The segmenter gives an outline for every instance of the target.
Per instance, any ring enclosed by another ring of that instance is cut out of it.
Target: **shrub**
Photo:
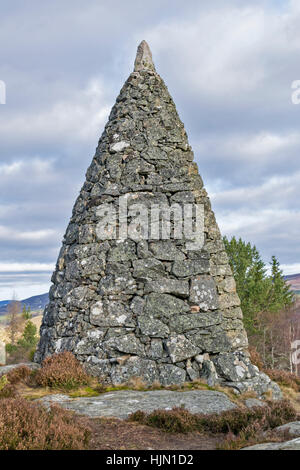
[[[280,385],[285,386],[291,388],[297,392],[300,392],[300,377],[292,373],[285,370],[277,369],[265,369],[263,361],[260,355],[254,346],[249,346],[250,357],[252,364],[256,365],[259,369],[266,373],[271,379],[276,382]]]
[[[35,379],[37,384],[41,386],[47,386],[55,388],[61,388],[66,390],[70,390],[89,383],[90,379],[80,363],[71,352],[66,351],[64,352],[55,354],[47,358],[43,361],[41,369],[36,372]]]
[[[300,377],[296,376],[296,375],[291,373],[284,370],[270,369],[266,369],[265,372],[269,377],[280,385],[292,388],[293,389],[298,392],[300,392]]]
[[[8,381],[7,377],[6,375],[2,375],[0,378],[0,391],[7,385]]]
[[[26,366],[22,365],[9,371],[6,375],[3,375],[0,379],[0,398],[13,398],[17,396],[17,390],[15,386],[16,385],[21,382],[28,384],[30,380],[32,375],[32,371]]]
[[[297,413],[292,404],[289,400],[284,399],[277,401],[271,401],[267,403],[270,409],[268,416],[268,423],[271,429],[289,422],[296,420],[298,417]]]
[[[255,347],[251,346],[249,346],[249,351],[250,355],[251,363],[256,366],[261,370],[265,369],[264,368],[264,364],[262,359]]]
[[[0,450],[77,450],[87,448],[90,435],[90,429],[87,423],[86,419],[77,417],[70,412],[53,405],[49,412],[40,405],[32,404],[21,398],[15,399],[6,399],[0,400]]]
[[[215,414],[208,416],[201,416],[202,427],[208,431],[225,433],[230,431],[237,435],[241,432],[252,426],[250,425],[260,426],[262,430],[271,429],[293,420],[297,419],[297,414],[291,403],[287,400],[282,400],[278,401],[269,401],[266,406],[253,407],[251,408],[237,409],[226,411],[220,414]]]
[[[14,385],[12,385],[8,383],[4,387],[0,389],[0,399],[7,398],[13,398],[17,396],[17,392]]]
[[[185,433],[194,431],[198,429],[198,422],[197,415],[193,415],[188,411],[182,408],[174,408],[170,411],[160,410],[156,410],[149,414],[146,413],[140,410],[130,415],[129,420],[132,421],[136,421],[150,426],[159,428],[166,432],[181,433]]]
[[[178,432],[185,433],[194,431],[216,433],[226,433],[230,432],[235,435],[248,432],[254,427],[262,430],[268,430],[294,420],[297,418],[297,414],[289,401],[285,400],[270,402],[265,406],[239,409],[239,408],[209,415],[201,414],[192,414],[187,410],[180,408],[174,408],[170,411],[162,410],[156,410],[148,414],[138,411],[129,416],[129,420],[139,422],[150,426],[159,428],[166,432]]]
[[[16,395],[16,391],[14,386],[10,384],[6,375],[2,375],[0,378],[0,399],[5,398],[13,397]]]
[[[280,433],[272,431],[264,432],[262,430],[259,422],[251,424],[247,427],[237,435],[230,432],[227,434],[223,442],[219,443],[217,447],[218,450],[238,450],[242,448],[261,443],[268,442],[281,442],[285,440],[289,440],[293,438],[288,432]]]
[[[16,384],[22,382],[20,381],[25,381],[30,377],[32,372],[30,368],[24,365],[15,368],[9,371],[6,376],[10,384]]]

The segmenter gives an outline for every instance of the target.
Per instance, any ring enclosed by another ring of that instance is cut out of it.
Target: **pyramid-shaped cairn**
[[[45,309],[36,359],[39,362],[49,355],[66,350],[72,351],[91,373],[108,383],[125,383],[133,377],[139,377],[147,384],[157,382],[166,385],[206,378],[209,384],[222,383],[241,391],[255,389],[260,395],[270,389],[279,396],[278,386],[251,364],[247,348],[247,338],[243,325],[239,298],[218,227],[183,126],[166,86],[155,69],[149,47],[144,40],[138,48],[134,69],[120,92],[86,175],[86,180],[74,207],[52,279],[53,285],[50,290],[50,302]],[[180,216],[184,227],[180,232]],[[184,229],[191,223],[191,232]]]

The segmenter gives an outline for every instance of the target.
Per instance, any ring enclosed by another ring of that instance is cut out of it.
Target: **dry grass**
[[[75,390],[70,392],[69,395],[71,398],[86,397],[92,397],[99,396],[99,395],[101,392],[101,386],[94,385],[94,386],[79,387],[79,388]]]
[[[17,387],[17,392],[19,397],[29,400],[29,401],[39,399],[44,397],[45,396],[58,393],[61,391],[57,390],[54,390],[48,387],[36,387],[28,386],[25,384],[19,384]]]
[[[127,382],[119,385],[109,386],[98,386],[99,392],[104,393],[113,391],[126,390],[146,391],[161,390],[178,391],[182,392],[194,390],[205,390],[218,391],[223,393],[227,395],[229,399],[235,403],[240,406],[244,406],[244,400],[248,398],[257,398],[257,394],[253,391],[246,392],[237,395],[232,388],[224,387],[217,385],[213,387],[209,386],[204,379],[200,379],[189,382],[185,382],[179,385],[178,384],[170,385],[166,386],[157,381],[152,383],[151,385],[147,385],[143,382],[141,378],[137,377],[133,377]]]

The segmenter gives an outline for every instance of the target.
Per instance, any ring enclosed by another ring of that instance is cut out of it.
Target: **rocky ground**
[[[101,419],[97,418],[90,421],[93,432],[92,440],[90,445],[93,450],[169,450],[217,450],[224,440],[224,435],[208,435],[194,432],[186,434],[171,433],[166,433],[158,429],[113,418],[107,419]],[[268,442],[243,448],[242,450],[300,450],[300,437],[283,442]],[[296,425],[298,429],[297,435],[300,436],[300,422],[290,423]],[[281,431],[281,426],[277,431]]]
[[[91,445],[96,449],[167,449],[210,450],[217,449],[224,439],[224,435],[216,436],[204,435],[199,433],[179,434],[169,434],[140,424],[123,422],[130,414],[138,410],[149,412],[159,409],[170,410],[174,407],[182,406],[193,413],[210,413],[226,411],[238,407],[224,393],[210,390],[200,390],[181,392],[162,390],[144,392],[132,390],[122,390],[102,394],[98,397],[83,397],[71,398],[66,395],[51,395],[43,397],[41,401],[48,407],[51,403],[56,403],[65,408],[86,416],[90,417],[94,435]],[[259,444],[245,448],[245,450],[300,450],[300,420],[278,427],[278,432],[287,431],[297,438],[284,442]],[[263,406],[263,402],[252,397],[244,401],[245,406]]]
[[[90,419],[93,435],[90,445],[91,450],[187,450],[216,450],[224,436],[209,436],[194,432],[186,434],[171,433],[166,433],[158,429],[136,423],[129,423],[123,420],[113,418],[107,419]]]
[[[259,444],[252,446],[246,447],[241,450],[300,450],[300,438],[296,438],[285,442],[275,443],[265,443]]]
[[[118,390],[100,393],[96,396],[77,396],[72,393],[60,393],[47,390],[36,390],[34,394],[28,395],[29,390],[25,388],[21,395],[30,399],[37,400],[47,407],[53,404],[57,404],[78,414],[88,417],[92,432],[91,449],[100,450],[137,449],[200,450],[217,450],[224,440],[224,434],[217,435],[203,434],[195,432],[185,434],[177,433],[166,433],[159,429],[134,422],[126,421],[130,414],[140,410],[148,413],[158,409],[170,410],[174,407],[182,407],[194,414],[199,413],[212,414],[243,407],[264,406],[264,401],[256,398],[245,397],[236,399],[231,392],[204,389],[184,391],[168,390],[151,390],[147,391],[133,390]],[[247,447],[246,450],[300,450],[300,421],[295,421],[276,428],[279,434],[284,431],[289,433],[289,440],[282,442],[268,442]],[[0,367],[0,377],[19,365],[21,364]],[[32,370],[41,367],[34,363],[26,363]]]
[[[159,409],[171,410],[174,407],[183,407],[193,413],[204,413],[209,414],[228,410],[238,407],[225,394],[217,391],[205,390],[196,390],[183,392],[177,391],[164,390],[146,391],[147,392],[132,390],[122,390],[102,394],[97,397],[84,397],[70,398],[69,396],[60,394],[44,396],[40,401],[48,406],[52,403],[58,404],[62,407],[92,418],[111,417],[125,419],[132,413],[139,410],[150,412]]]

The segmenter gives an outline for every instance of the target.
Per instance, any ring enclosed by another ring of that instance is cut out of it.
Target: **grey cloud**
[[[54,263],[75,200],[103,129],[107,115],[122,85],[132,69],[137,44],[142,38],[149,41],[157,68],[170,90],[190,138],[202,176],[213,197],[213,205],[221,225],[227,234],[240,236],[257,244],[266,259],[274,252],[284,264],[300,263],[300,250],[297,240],[300,227],[297,201],[300,141],[299,126],[300,107],[291,104],[291,81],[300,78],[298,69],[300,10],[296,2],[251,0],[203,1],[156,0],[147,4],[138,0],[105,2],[76,0],[55,0],[48,2],[29,0],[26,4],[13,0],[1,6],[0,31],[1,52],[0,57],[0,78],[7,83],[7,104],[0,107],[0,226],[8,230],[0,236],[0,260],[10,263]],[[50,281],[49,273],[11,273],[0,278],[0,299],[15,284],[22,290],[46,289]],[[38,238],[10,237],[10,233],[42,232],[57,234]],[[276,140],[262,142],[262,135],[270,136]]]

